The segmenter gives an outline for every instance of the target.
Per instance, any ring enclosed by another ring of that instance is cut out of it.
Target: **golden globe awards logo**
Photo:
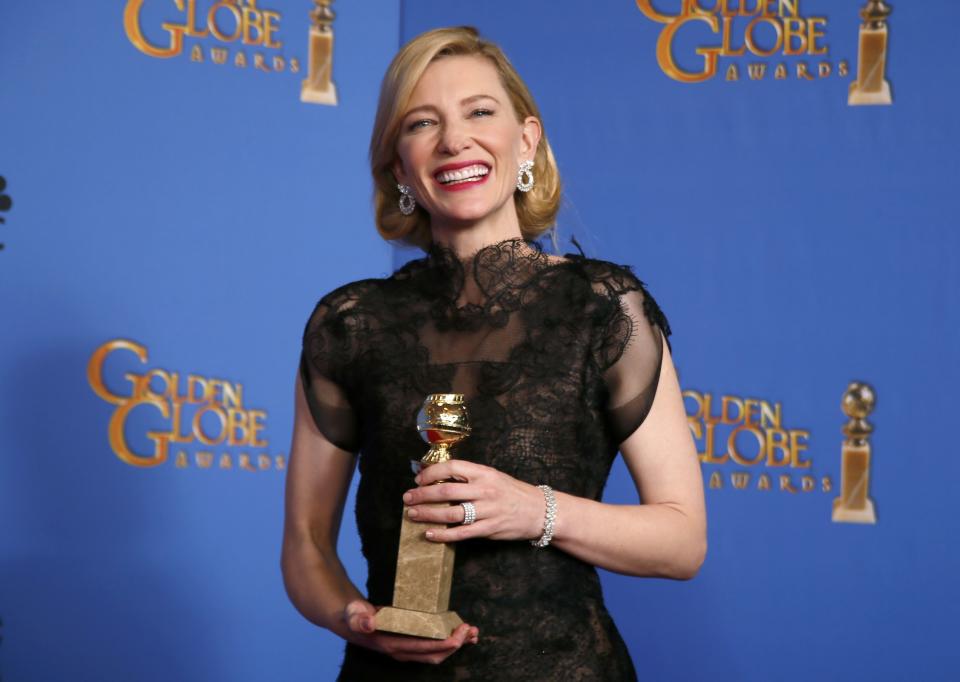
[[[294,57],[285,58],[278,52],[284,45],[279,39],[281,16],[279,12],[259,7],[256,0],[175,0],[159,3],[148,0],[127,0],[123,15],[124,29],[129,40],[138,50],[151,57],[170,58],[182,55],[186,49],[192,62],[208,62],[219,65],[230,64],[238,68],[249,68],[268,73],[283,72],[296,73],[300,71],[300,60]]]
[[[826,42],[826,17],[804,15],[801,10],[801,0],[656,0],[636,0],[637,7],[650,20],[663,24],[656,46],[656,58],[661,69],[669,77],[684,83],[698,83],[713,79],[722,70],[726,81],[738,81],[745,75],[749,80],[782,79],[792,78],[809,81],[835,76],[846,77],[851,72],[847,61],[832,62],[827,57],[829,51]],[[687,44],[693,39],[704,43],[692,49],[693,55],[684,55],[678,60],[678,44]],[[799,59],[790,66],[783,60],[773,64],[768,60],[787,57]],[[733,59],[721,70],[720,58]]]
[[[831,492],[833,485],[830,476],[814,474],[812,459],[808,451],[809,430],[785,427],[782,405],[764,400],[727,395],[718,396],[686,389],[683,393],[689,423],[707,479],[707,486],[712,489],[753,490],[792,493]]]
[[[191,374],[182,377],[180,373],[157,368],[123,372],[124,388],[115,392],[106,385],[119,383],[115,377],[104,377],[106,361],[115,353],[132,353],[140,365],[148,363],[147,347],[130,340],[116,339],[104,343],[94,351],[88,363],[87,372],[88,382],[96,395],[115,407],[108,426],[110,448],[121,461],[135,467],[154,467],[164,464],[174,452],[176,468],[235,469],[248,471],[281,470],[285,468],[285,455],[267,453],[269,444],[263,437],[267,416],[265,411],[244,406],[242,384],[222,379]],[[151,445],[146,451],[137,452],[128,441],[128,429],[138,421],[130,418],[135,413],[161,425],[142,434]]]

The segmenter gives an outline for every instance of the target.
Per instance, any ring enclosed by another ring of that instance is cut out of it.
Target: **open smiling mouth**
[[[445,187],[451,187],[473,183],[481,182],[485,180],[490,171],[488,166],[481,164],[475,164],[460,169],[443,171],[436,174],[435,178],[439,183]]]

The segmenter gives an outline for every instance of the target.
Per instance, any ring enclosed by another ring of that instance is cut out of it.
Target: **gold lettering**
[[[176,468],[184,468],[188,467],[189,463],[186,451],[180,450],[177,454],[175,464]]]
[[[281,454],[275,457],[276,468],[279,470],[285,469],[286,465],[286,460],[285,456]]]
[[[140,13],[145,0],[128,0],[124,13],[124,28],[129,40],[137,49],[151,57],[164,58],[172,57],[180,54],[183,46],[183,33],[184,27],[164,22],[161,26],[167,31],[170,37],[169,45],[165,47],[151,44],[143,34],[140,24]]]
[[[112,449],[119,459],[132,466],[149,467],[160,465],[168,458],[167,441],[153,432],[147,434],[157,443],[153,456],[142,456],[132,452],[127,445],[124,435],[124,428],[127,417],[134,407],[141,405],[151,405],[157,408],[165,419],[169,417],[169,411],[167,402],[162,400],[146,399],[139,401],[130,400],[118,406],[111,417],[108,428],[109,443]]]
[[[232,469],[233,467],[232,461],[229,454],[223,452],[220,457],[219,464],[220,469]]]
[[[234,67],[245,68],[247,65],[246,55],[242,52],[237,52],[234,59]]]
[[[731,475],[731,483],[735,489],[745,489],[749,483],[750,479],[750,474],[746,472],[733,472]]]
[[[838,75],[845,78],[849,73],[849,63],[845,60],[841,60],[838,65]]]
[[[225,64],[228,54],[228,50],[221,48],[211,48],[210,52],[211,56],[211,60],[216,64]]]
[[[830,477],[826,476],[821,479],[821,488],[823,492],[827,493],[832,491],[832,482]]]
[[[723,480],[721,475],[719,471],[714,471],[711,475],[709,481],[709,489],[717,489],[722,488],[723,484]]]
[[[760,62],[762,63],[752,63],[748,65],[748,73],[751,80],[760,80],[764,77],[766,69],[766,63]]]
[[[198,466],[205,469],[211,467],[213,460],[213,453],[206,451],[200,451],[195,454],[195,461]]]
[[[828,48],[826,45],[818,46],[817,40],[825,36],[825,31],[817,31],[817,26],[819,25],[825,28],[826,24],[826,18],[820,17],[812,17],[807,19],[809,27],[809,54],[814,55],[823,55],[828,53]]]
[[[227,436],[228,432],[227,427],[227,417],[223,410],[216,404],[208,404],[195,413],[192,426],[193,432],[201,443],[208,446],[221,444]],[[204,430],[202,424],[202,416],[209,412],[215,414],[219,420],[220,424],[220,430],[218,435],[214,437],[208,436]]]
[[[796,64],[797,78],[800,79],[813,80],[813,76],[810,75],[807,71],[807,65],[801,61]]]
[[[789,475],[780,475],[780,491],[787,491],[792,493],[796,493],[798,491],[793,487],[791,479]]]
[[[781,403],[775,403],[775,407],[771,408],[770,404],[766,401],[761,401],[761,426],[765,427],[774,426],[778,428],[782,428],[782,407]],[[763,64],[765,69],[766,64]]]
[[[816,482],[814,478],[810,476],[803,476],[801,479],[801,490],[804,492],[808,492],[812,491],[815,487]]]
[[[765,57],[771,56],[781,49],[783,42],[783,35],[781,25],[777,19],[766,16],[758,16],[750,21],[745,30],[745,43],[750,52],[758,56]],[[757,43],[755,33],[758,26],[764,22],[773,28],[776,38],[773,48],[765,50]]]
[[[114,405],[121,405],[131,397],[112,393],[108,390],[103,380],[103,366],[107,356],[115,350],[129,350],[136,354],[141,363],[146,363],[148,357],[146,348],[132,341],[121,339],[117,339],[106,342],[96,349],[88,362],[87,371],[88,382],[95,394],[103,400]],[[131,379],[134,375],[126,374],[125,378]],[[136,383],[132,381],[134,388],[136,388]]]
[[[689,83],[704,82],[715,75],[717,63],[717,48],[697,48],[695,52],[704,57],[704,66],[701,72],[688,72],[683,70],[675,63],[672,51],[672,45],[673,37],[682,26],[693,21],[701,21],[708,24],[714,33],[719,33],[719,22],[715,16],[706,17],[702,16],[688,16],[667,24],[660,34],[657,44],[657,57],[659,65],[666,75],[680,82]]]
[[[831,64],[828,62],[820,62],[818,65],[818,76],[822,78],[828,77],[831,72]]]
[[[747,466],[757,465],[765,457],[764,438],[763,433],[757,429],[741,424],[732,431],[728,438],[728,452],[731,458],[740,465]],[[748,459],[742,456],[738,451],[736,445],[736,436],[742,432],[749,433],[755,437],[759,446],[757,455],[752,459]]]
[[[736,64],[732,64],[727,67],[725,79],[728,81],[735,81],[739,80],[739,73]]]
[[[775,79],[781,80],[787,78],[787,73],[786,64],[781,63],[776,66],[774,75]]]
[[[802,54],[806,51],[807,47],[806,25],[804,19],[786,18],[782,20],[784,40],[783,38],[783,54],[789,56],[794,56]],[[795,46],[794,41],[798,41]]]
[[[791,430],[790,433],[791,466],[795,468],[810,468],[811,464],[810,460],[800,460],[800,452],[808,449],[808,445],[799,441],[803,439],[809,438],[809,431],[803,430]]]
[[[233,42],[241,35],[243,28],[243,22],[240,9],[234,4],[235,0],[222,0],[211,7],[208,13],[207,25],[210,31],[215,38],[223,42]],[[218,13],[225,8],[233,18],[235,24],[233,34],[227,34],[222,31],[218,19]]]
[[[767,465],[773,467],[786,466],[791,463],[791,453],[788,440],[788,433],[780,429],[769,429],[765,431],[766,439]],[[777,458],[776,453],[779,452],[783,453],[782,458]]]
[[[266,65],[263,55],[259,53],[254,53],[254,68],[259,69],[265,72],[269,72],[270,70]]]
[[[770,490],[771,481],[767,474],[763,473],[758,477],[757,486],[757,490]]]
[[[266,470],[270,468],[271,462],[270,457],[265,454],[260,454],[258,457],[258,465],[260,470]]]

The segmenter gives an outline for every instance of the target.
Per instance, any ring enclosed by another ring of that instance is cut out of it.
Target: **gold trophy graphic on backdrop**
[[[456,613],[448,609],[454,558],[454,546],[425,540],[425,531],[434,528],[444,528],[443,524],[411,522],[404,505],[392,607],[381,608],[376,617],[377,630],[437,639],[446,639],[462,621]],[[417,428],[423,440],[432,446],[420,462],[423,467],[449,460],[451,447],[470,434],[469,418],[462,394],[432,394],[427,397],[417,417]],[[429,506],[450,506],[445,501]]]
[[[334,0],[313,0],[316,6],[310,15],[313,22],[309,32],[308,77],[302,81],[301,92],[301,101],[311,103],[331,105],[337,105],[336,87],[332,81],[333,36],[332,25],[335,15],[330,6]]]
[[[841,406],[844,412],[851,419],[843,426],[843,432],[847,437],[842,449],[841,496],[834,500],[832,520],[837,522],[876,524],[876,516],[873,502],[869,495],[869,485],[871,458],[871,446],[868,439],[873,430],[872,425],[865,420],[875,407],[876,399],[874,390],[866,383],[854,381],[850,383],[843,397]]]
[[[891,7],[881,0],[869,0],[860,13],[863,20],[859,30],[858,66],[856,81],[849,85],[848,105],[888,105],[892,103],[890,84],[885,78],[885,70],[888,40],[888,31],[886,19],[892,12]]]

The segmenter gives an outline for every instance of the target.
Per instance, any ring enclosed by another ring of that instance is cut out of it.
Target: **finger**
[[[431,504],[423,504],[408,508],[407,513],[408,517],[421,523],[454,524],[461,524],[465,519],[465,512],[464,507],[460,504],[446,505],[446,504],[435,506]],[[481,518],[481,513],[476,503],[474,507],[476,511],[476,519]]]
[[[482,490],[474,485],[466,483],[439,483],[439,484],[416,488],[404,493],[403,500],[406,505],[411,506],[428,502],[433,502],[475,500],[481,497]]]
[[[443,640],[437,640],[417,637],[382,634],[378,636],[387,649],[392,654],[404,655],[415,654],[430,654],[454,651],[462,646],[472,627],[464,623],[457,627],[449,637]]]
[[[372,633],[375,629],[375,616],[376,610],[370,603],[363,600],[354,600],[347,605],[345,612],[348,627],[354,632],[365,633]]]
[[[488,537],[496,530],[496,526],[490,518],[484,520],[480,520],[470,525],[458,525],[447,529],[439,528],[431,528],[425,531],[425,537],[430,541],[439,543],[456,542],[467,539],[477,537]]]
[[[424,468],[414,480],[422,486],[448,479],[457,479],[463,481],[470,482],[483,475],[490,467],[463,460],[452,459]]]

